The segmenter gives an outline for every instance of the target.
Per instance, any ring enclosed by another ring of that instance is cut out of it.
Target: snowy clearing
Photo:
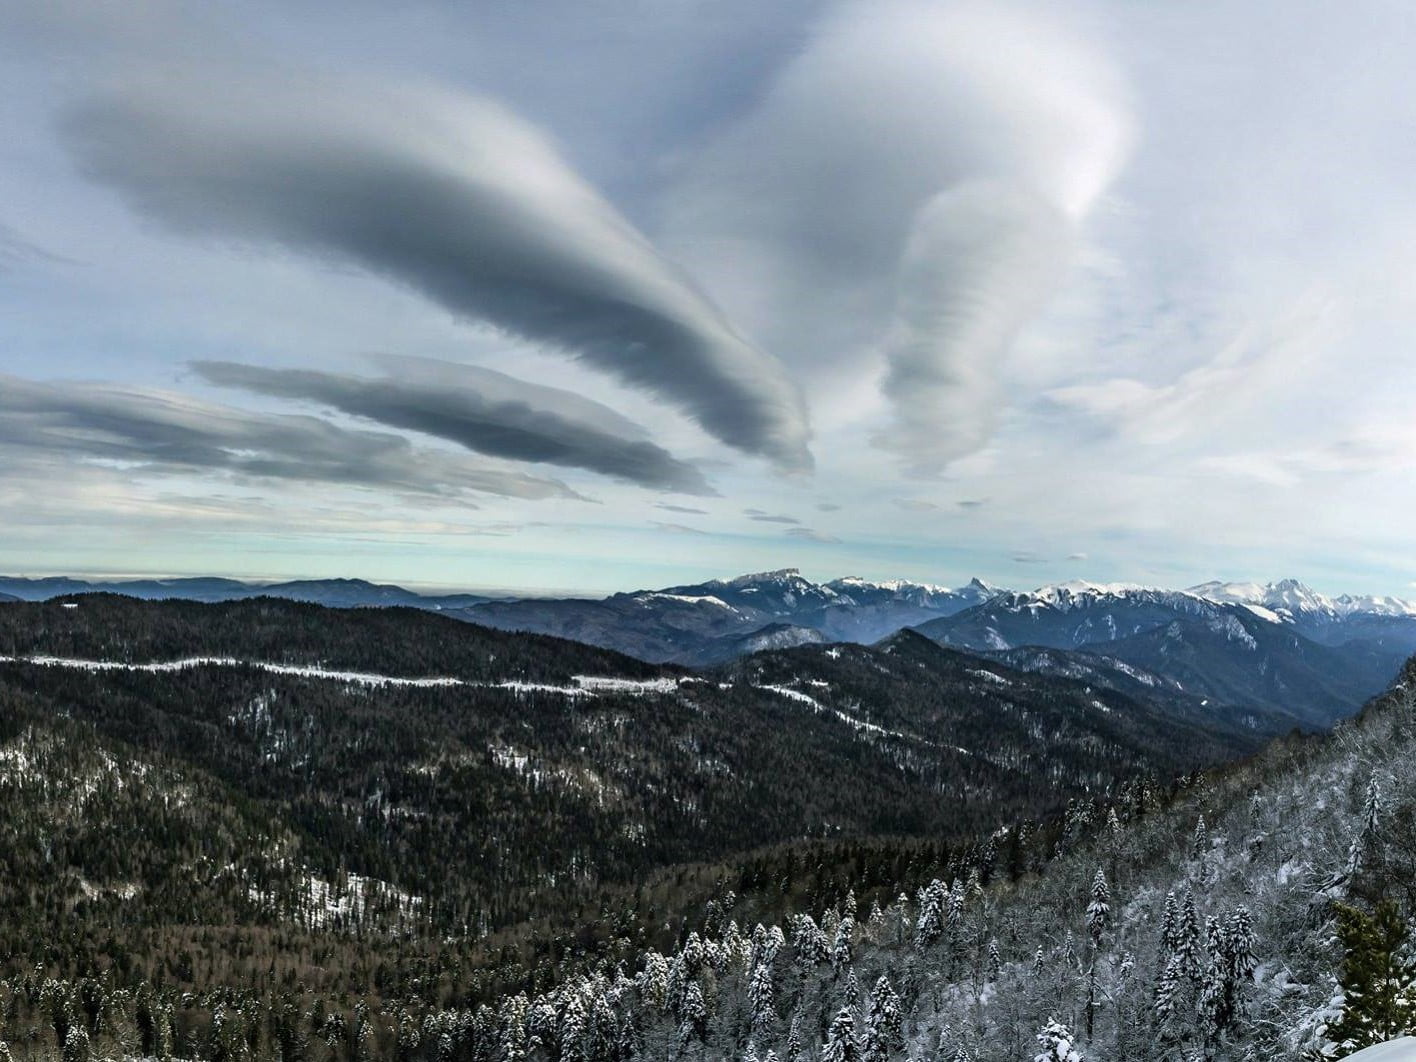
[[[193,657],[170,661],[143,663],[87,660],[46,656],[0,656],[0,664],[22,664],[98,672],[117,671],[168,673],[207,667],[249,667],[280,675],[319,679],[373,687],[385,686],[431,688],[446,687],[467,687],[503,689],[518,693],[553,693],[571,697],[593,696],[607,694],[650,695],[673,693],[683,680],[671,677],[641,680],[606,676],[575,675],[571,686],[512,680],[496,682],[476,682],[446,676],[410,677],[243,660],[225,657]]]

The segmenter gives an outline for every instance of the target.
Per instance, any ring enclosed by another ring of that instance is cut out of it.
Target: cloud
[[[66,261],[29,240],[17,229],[0,220],[0,273],[37,263],[52,264]]]
[[[420,85],[301,73],[270,65],[215,59],[198,66],[153,62],[121,73],[68,108],[60,126],[66,143],[87,175],[118,190],[138,212],[184,234],[281,248],[340,264],[351,264],[409,287],[460,317],[488,323],[549,349],[564,352],[675,405],[722,442],[794,470],[810,468],[806,414],[800,396],[780,364],[745,341],[697,286],[570,168],[543,133],[485,97]]]
[[[343,429],[315,417],[261,414],[201,402],[169,392],[83,383],[48,384],[0,374],[0,449],[42,456],[61,454],[133,474],[219,471],[236,476],[337,484],[457,497],[469,492],[528,499],[580,497],[559,481],[468,463],[451,455],[416,448],[400,435]]]
[[[782,514],[772,514],[759,509],[749,508],[743,510],[744,514],[754,521],[771,523],[792,524],[801,523],[797,518]]]
[[[709,515],[707,511],[702,509],[674,504],[664,503],[656,503],[655,508],[665,511],[682,514],[697,515]]]
[[[831,502],[821,502],[816,505],[817,510],[823,512],[833,512],[842,510],[842,505]]]
[[[1028,565],[1043,564],[1047,563],[1047,559],[1037,554],[1030,551],[1023,551],[1014,554],[1011,559],[1015,563]]]
[[[909,498],[897,498],[892,500],[898,508],[911,512],[930,512],[937,511],[939,506],[932,502],[926,500]]]
[[[888,368],[882,386],[894,407],[894,425],[874,437],[877,445],[900,454],[912,474],[936,476],[949,461],[977,450],[992,435],[1003,401],[998,368],[1023,327],[1045,303],[1066,266],[1071,233],[1061,210],[1026,188],[1003,182],[972,182],[938,194],[920,213],[902,259],[894,319],[882,345]]]
[[[283,370],[226,362],[194,362],[192,367],[207,382],[275,397],[323,403],[350,415],[452,441],[476,452],[506,459],[578,467],[651,488],[698,494],[714,493],[700,471],[643,438],[643,429],[602,405],[566,391],[530,384],[492,370],[419,360],[398,359],[399,375],[375,379],[305,370]]]
[[[987,499],[960,499],[955,504],[960,508],[971,510],[980,508],[987,504]]]
[[[1002,362],[1019,332],[1065,276],[1079,227],[1128,154],[1132,128],[1124,93],[1107,60],[1039,5],[934,2],[930,0],[858,0],[837,5],[751,111],[695,157],[682,184],[669,199],[670,232],[736,316],[784,356],[816,370],[872,357],[885,364],[884,391],[894,410],[894,424],[874,437],[912,472],[928,474],[987,440],[1008,397],[997,385]]]
[[[820,543],[828,544],[841,542],[841,539],[831,534],[804,527],[794,527],[786,530],[785,534],[792,537]]]
[[[705,535],[710,533],[700,529],[678,523],[653,521],[652,526],[661,531],[674,534]]]
[[[1066,559],[1069,561],[1080,562],[1088,560],[1088,554],[1084,552],[1075,552],[1068,555]]]

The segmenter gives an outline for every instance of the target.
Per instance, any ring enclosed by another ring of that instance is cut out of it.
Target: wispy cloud
[[[831,534],[804,527],[794,527],[786,530],[785,535],[814,542],[828,544],[841,542],[840,538]]]
[[[661,531],[674,534],[682,534],[698,536],[710,534],[703,530],[679,523],[653,521],[651,525]]]
[[[681,514],[696,515],[708,515],[707,511],[702,509],[674,504],[661,502],[655,504],[655,508],[665,511]]]
[[[126,70],[69,108],[61,125],[68,145],[90,176],[118,190],[136,210],[182,233],[278,246],[317,258],[350,263],[410,287],[461,317],[491,323],[533,342],[571,355],[672,402],[725,443],[792,469],[809,468],[807,421],[800,397],[779,363],[746,342],[702,293],[571,168],[541,131],[488,98],[422,85],[302,72],[271,64],[221,59],[188,66],[172,59],[153,69]]]
[[[315,417],[262,414],[201,402],[165,391],[81,383],[47,384],[0,374],[0,449],[46,455],[63,454],[137,474],[213,471],[235,476],[363,486],[424,494],[456,496],[469,492],[521,498],[580,497],[560,481],[475,464],[452,455],[413,447],[403,435],[345,429]]]
[[[788,524],[799,524],[800,522],[797,518],[783,514],[775,514],[753,508],[742,510],[750,519],[758,522]]]
[[[228,362],[195,362],[194,371],[211,383],[281,398],[326,404],[350,415],[452,441],[471,450],[499,458],[583,468],[647,487],[702,495],[714,493],[700,471],[643,438],[643,429],[603,406],[561,390],[530,384],[491,370],[416,360],[399,360],[400,376],[375,379],[313,371],[274,369]]]

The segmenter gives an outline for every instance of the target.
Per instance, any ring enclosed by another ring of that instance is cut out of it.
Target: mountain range
[[[509,632],[525,632],[569,639],[653,662],[709,669],[758,652],[829,643],[873,644],[911,627],[941,645],[991,655],[1010,666],[1090,681],[1115,692],[1167,700],[1176,709],[1222,710],[1267,733],[1281,720],[1309,729],[1327,727],[1381,690],[1416,646],[1416,604],[1392,597],[1324,596],[1291,579],[1269,584],[1210,582],[1184,590],[1070,581],[1020,593],[975,580],[956,588],[897,580],[876,582],[850,576],[817,584],[791,568],[605,597],[492,599],[472,594],[426,595],[361,580],[306,580],[265,585],[212,578],[95,583],[72,579],[0,579],[0,593],[30,599],[65,597],[107,588],[134,597],[215,601],[278,597],[342,607],[415,607]]]
[[[0,576],[0,602],[11,600],[39,601],[88,593],[114,593],[145,600],[175,599],[214,602],[237,600],[266,596],[322,604],[332,607],[376,607],[405,606],[440,610],[466,607],[487,600],[482,594],[423,595],[392,584],[379,584],[360,579],[297,580],[271,583],[250,582],[220,577],[199,577],[166,579],[88,580],[61,576],[36,578]]]

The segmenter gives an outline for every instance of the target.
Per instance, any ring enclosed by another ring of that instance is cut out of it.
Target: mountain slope
[[[413,609],[336,610],[272,599],[206,605],[89,595],[67,609],[60,602],[12,605],[0,613],[0,688],[138,751],[179,762],[268,807],[275,829],[296,837],[308,872],[323,881],[343,870],[423,900],[428,926],[447,933],[463,922],[502,927],[672,864],[716,858],[757,845],[818,837],[911,836],[964,839],[1010,819],[1048,813],[1083,791],[1100,791],[1143,772],[1169,775],[1253,749],[1255,734],[1204,730],[1127,697],[1071,681],[1014,672],[902,632],[881,647],[819,646],[766,651],[700,677],[658,667],[582,644],[495,631]]]
[[[1167,789],[1151,779],[1254,744],[1254,733],[1210,731],[1094,682],[1021,672],[902,632],[874,647],[830,644],[766,651],[695,676],[567,642],[490,631],[415,610],[336,611],[271,599],[214,606],[98,597],[0,610],[3,639],[30,659],[0,661],[0,999],[16,1058],[53,1057],[81,1021],[97,1056],[434,1061],[447,1058],[740,1059],[749,1052],[815,1053],[844,1006],[863,1041],[887,1002],[901,1017],[889,1061],[966,1054],[977,1062],[1025,1059],[1050,1018],[1066,1024],[1089,1058],[1297,1058],[1318,1045],[1335,990],[1330,900],[1416,899],[1416,781],[1410,724],[1416,664],[1396,689],[1329,740],[1288,737],[1253,758]],[[1193,896],[1195,969],[1161,1009],[1166,891]],[[1220,968],[1244,906],[1255,966],[1225,989],[1240,1003],[1218,1024],[1201,975]],[[1110,897],[1100,924],[1088,913],[1099,868]],[[681,905],[701,887],[712,900],[697,918]],[[128,667],[51,659],[78,652]]]
[[[1136,667],[1164,674],[1178,682],[1187,692],[1222,703],[1249,706],[1290,713],[1308,727],[1324,728],[1352,713],[1352,709],[1389,684],[1401,658],[1359,643],[1335,647],[1322,645],[1240,610],[1215,620],[1173,620],[1163,627],[1105,644],[1105,653]]]
[[[1325,645],[1339,645],[1356,640],[1371,641],[1406,654],[1416,653],[1416,603],[1393,597],[1345,595],[1330,597],[1317,593],[1293,578],[1267,584],[1210,582],[1191,588],[1188,593],[1216,602],[1247,605],[1265,617],[1290,626],[1306,637]]]
[[[1327,727],[1384,688],[1409,653],[1404,644],[1355,640],[1339,645],[1321,645],[1302,636],[1293,626],[1248,604],[1218,603],[1189,593],[1082,585],[1053,587],[1033,593],[1001,595],[975,608],[921,625],[919,631],[939,643],[965,649],[999,652],[1024,646],[1093,653],[1167,678],[1189,695],[1239,709],[1284,714],[1310,727]]]
[[[700,665],[721,661],[736,639],[744,652],[753,651],[750,635],[767,627],[778,625],[815,630],[823,640],[870,643],[905,627],[949,615],[987,599],[999,591],[977,580],[958,590],[901,581],[878,583],[848,577],[820,585],[802,577],[798,569],[784,569],[722,580],[614,595],[599,601],[576,599],[535,599],[485,602],[457,613],[463,618],[502,629],[545,633],[608,647],[649,660]]]
[[[867,885],[858,864],[857,886],[747,934],[744,905],[735,896],[709,908],[699,931],[666,953],[644,952],[627,978],[577,978],[529,1004],[557,1007],[577,998],[634,1022],[640,1057],[666,1057],[687,1041],[706,1059],[733,1059],[751,1051],[790,1057],[845,1042],[888,1059],[940,1058],[1003,1062],[1026,1058],[1251,1060],[1341,1058],[1392,1031],[1375,1029],[1363,1040],[1332,1044],[1327,1035],[1346,1003],[1337,979],[1344,954],[1336,932],[1339,902],[1368,912],[1381,899],[1394,903],[1399,926],[1409,934],[1416,908],[1416,753],[1410,721],[1416,708],[1415,661],[1392,688],[1329,738],[1281,741],[1248,762],[1210,772],[1163,799],[1141,789],[1102,806],[1075,805],[1057,834],[1052,858],[1030,870],[1000,859],[1006,836],[938,869],[936,879],[909,894],[897,884]],[[688,1024],[683,1006],[660,992],[665,977],[713,989],[705,1014]]]

